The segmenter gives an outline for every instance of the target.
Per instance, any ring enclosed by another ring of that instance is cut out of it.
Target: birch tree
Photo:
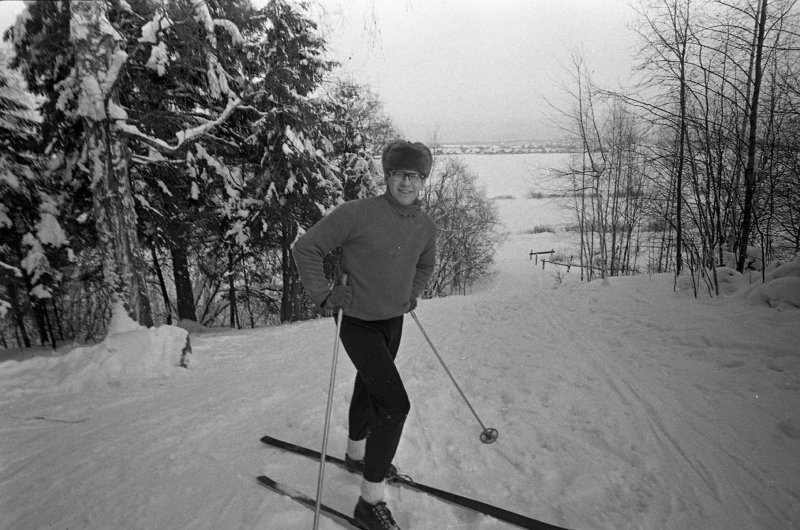
[[[201,1],[135,3],[136,13],[127,2],[107,0],[95,2],[37,2],[30,5],[28,15],[12,32],[19,65],[33,91],[45,97],[42,109],[45,120],[44,135],[53,153],[63,153],[61,169],[66,180],[72,179],[79,186],[83,178],[95,197],[90,218],[101,240],[104,278],[112,299],[124,303],[133,317],[143,324],[152,323],[144,275],[147,268],[139,238],[133,177],[147,172],[132,172],[132,165],[162,164],[165,159],[179,159],[202,138],[226,121],[241,104],[246,82],[236,70],[241,61],[220,61],[220,50],[229,50],[242,43],[237,26],[225,18],[214,17],[208,3]],[[156,79],[168,69],[182,64],[184,58],[167,47],[164,37],[172,25],[192,27],[185,33],[191,37],[185,44],[204,61],[199,69],[185,70],[183,86],[202,85],[207,95],[207,105],[184,110],[184,119],[173,122],[171,127],[149,127],[159,118],[137,104],[137,95],[148,92],[140,82],[127,86],[127,91],[120,91],[120,78],[146,80],[146,76],[130,75],[131,71],[152,73]],[[225,5],[240,6],[241,1]]]
[[[738,271],[743,272],[748,251],[753,219],[753,203],[756,187],[755,165],[759,122],[758,115],[763,76],[763,66],[764,46],[767,22],[768,0],[760,0],[754,15],[753,46],[751,52],[751,69],[752,75],[748,80],[748,93],[753,94],[747,102],[748,133],[747,138],[747,156],[744,171],[744,197],[743,214],[739,242],[739,252],[736,267]]]
[[[129,174],[130,156],[127,138],[122,134],[115,120],[124,117],[124,112],[119,105],[117,78],[128,56],[120,45],[123,38],[111,24],[108,18],[109,5],[105,2],[71,2],[70,41],[73,47],[75,62],[70,76],[60,83],[61,93],[74,96],[74,107],[71,111],[83,124],[83,147],[77,165],[89,175],[94,200],[93,209],[99,235],[104,277],[112,302],[124,303],[130,316],[142,325],[149,326],[153,324],[144,273],[144,258],[137,231],[137,221]]]

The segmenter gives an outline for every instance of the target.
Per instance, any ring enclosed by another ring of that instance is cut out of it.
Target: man
[[[432,154],[424,144],[398,140],[387,145],[381,157],[387,191],[383,195],[351,201],[337,207],[294,243],[293,254],[303,284],[312,299],[322,308],[335,311],[342,307],[341,341],[357,372],[349,413],[349,437],[345,459],[351,471],[363,473],[361,493],[355,508],[354,519],[366,530],[398,529],[385,502],[384,479],[397,471],[391,465],[411,403],[394,362],[400,343],[404,314],[414,309],[434,269],[436,240],[436,227],[432,219],[419,206],[418,195],[431,170]],[[329,288],[323,269],[323,257],[336,248],[341,248],[339,267],[341,274],[346,275],[346,284]]]

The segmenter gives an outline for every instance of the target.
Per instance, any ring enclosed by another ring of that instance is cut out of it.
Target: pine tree
[[[31,118],[33,114],[25,101],[24,94],[12,89],[9,82],[11,73],[7,68],[4,54],[0,66],[0,243],[0,277],[5,293],[0,299],[0,317],[10,309],[19,343],[28,347],[30,342],[25,323],[25,315],[32,312],[39,334],[40,344],[50,343],[54,345],[54,335],[46,307],[61,276],[54,263],[65,262],[67,239],[59,222],[60,199],[58,189],[47,178],[47,173],[37,150],[38,123]]]
[[[133,148],[136,156],[135,178],[137,210],[140,215],[143,235],[154,256],[164,247],[170,256],[174,280],[177,317],[183,320],[198,320],[192,277],[196,275],[195,256],[200,253],[208,260],[208,254],[200,250],[205,246],[215,250],[228,231],[223,225],[232,224],[226,220],[237,216],[240,209],[235,204],[241,196],[243,181],[239,172],[240,158],[237,144],[241,138],[231,137],[227,121],[236,121],[236,113],[226,114],[232,103],[245,91],[241,64],[247,59],[243,54],[243,35],[252,24],[252,9],[247,1],[204,4],[203,16],[198,16],[196,3],[182,2],[148,5],[151,11],[141,11],[148,22],[138,35],[131,30],[129,68],[123,73],[125,85],[137,87],[122,99],[131,123],[136,123],[138,132],[150,138],[176,138],[215,122],[213,133],[194,138],[177,149],[167,151],[148,141],[136,141]],[[165,310],[172,306],[165,294]],[[202,31],[198,32],[198,24],[203,21]],[[207,31],[210,22],[214,32]]]
[[[254,122],[248,143],[258,152],[260,188],[264,190],[265,200],[260,220],[265,228],[264,238],[274,242],[280,259],[282,275],[281,320],[286,321],[303,317],[307,310],[303,302],[299,277],[291,257],[291,247],[300,230],[311,225],[329,208],[340,200],[342,191],[337,169],[328,159],[333,146],[324,133],[323,110],[321,102],[313,97],[313,91],[320,86],[324,74],[334,66],[323,58],[324,43],[317,33],[316,26],[300,9],[283,0],[272,0],[265,9],[261,38],[248,49],[253,59],[250,65],[256,72],[268,72],[259,95],[253,98],[251,116]]]
[[[378,191],[377,182],[381,180],[382,169],[374,161],[380,157],[384,144],[400,136],[390,117],[386,116],[379,98],[367,87],[352,81],[339,80],[332,85],[328,98],[328,123],[330,130],[329,134],[333,147],[333,154],[337,160],[342,174],[345,201],[375,195]]]

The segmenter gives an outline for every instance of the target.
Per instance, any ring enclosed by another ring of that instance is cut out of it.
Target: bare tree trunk
[[[45,322],[47,334],[51,345],[54,350],[57,348],[57,345],[53,327],[46,309],[46,304],[44,300],[38,300],[37,303],[40,307],[41,312]]]
[[[153,242],[151,246],[151,254],[154,268],[156,272],[166,312],[166,323],[171,326],[172,322],[172,308],[163,274],[158,257],[155,242]]]
[[[749,241],[753,215],[753,199],[756,187],[755,170],[756,142],[758,118],[758,108],[762,77],[762,58],[767,14],[768,0],[761,0],[756,26],[756,39],[754,68],[753,91],[750,107],[748,134],[748,146],[747,159],[744,176],[745,186],[744,208],[739,243],[739,254],[736,267],[739,272],[743,272],[747,254],[747,249]]]
[[[18,298],[18,291],[17,286],[13,279],[10,279],[7,287],[8,297],[11,307],[11,311],[15,324],[15,332],[18,344],[21,347],[31,348],[31,343],[25,325]]]
[[[583,147],[584,155],[589,161],[589,168],[592,172],[593,192],[595,197],[590,197],[589,205],[593,209],[589,233],[587,259],[589,266],[587,279],[591,280],[594,276],[594,249],[595,231],[599,229],[599,241],[602,264],[600,269],[601,278],[605,278],[606,269],[605,240],[606,235],[602,213],[602,196],[600,188],[601,173],[605,170],[605,158],[601,163],[595,160],[594,151],[599,151],[603,155],[603,146],[597,130],[597,125],[594,121],[594,113],[591,84],[585,71],[585,66],[581,57],[573,56],[573,63],[576,70],[577,94],[575,95],[577,106],[575,118],[577,122],[578,132]],[[597,141],[597,146],[593,145],[593,141]],[[581,193],[586,193],[584,188]]]
[[[297,297],[298,290],[296,284],[298,281],[298,275],[294,261],[291,256],[291,245],[295,238],[296,234],[296,226],[290,221],[285,220],[282,224],[281,245],[281,250],[283,282],[281,308],[281,322],[294,321],[297,317],[297,306],[298,302]]]
[[[579,259],[581,266],[581,280],[584,281],[584,265],[589,264],[587,258],[585,250],[586,236],[585,232],[586,224],[586,218],[585,175],[585,171],[581,171],[580,198],[580,205],[578,218],[580,234],[580,255]],[[588,269],[585,279],[588,281],[591,277],[590,272]]]
[[[54,317],[59,334],[60,340],[64,341],[65,339],[61,318],[59,314],[57,305],[56,304],[55,298],[51,298],[51,303]]]
[[[243,278],[245,293],[245,304],[248,312],[249,320],[251,328],[255,328],[255,324],[254,320],[253,311],[251,305],[251,295],[248,276],[247,273],[247,267],[245,261],[245,256],[242,250],[241,256],[242,264]]]
[[[228,249],[228,287],[229,307],[230,311],[229,320],[230,327],[234,329],[240,329],[236,297],[234,270],[235,268],[235,262],[232,249]]]
[[[683,258],[682,254],[683,238],[682,210],[683,184],[683,179],[687,125],[686,88],[685,55],[686,51],[685,42],[680,57],[680,80],[679,103],[680,114],[679,123],[679,131],[676,176],[675,216],[676,246],[675,262],[676,266],[676,277],[681,274],[683,267]]]
[[[179,320],[185,320],[198,321],[197,317],[195,301],[189,268],[188,259],[184,238],[180,238],[176,241],[170,241],[170,251],[172,259],[173,269],[173,274],[176,292],[176,303],[177,315]]]

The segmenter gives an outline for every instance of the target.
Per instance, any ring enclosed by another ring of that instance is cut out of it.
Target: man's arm
[[[416,267],[416,272],[412,286],[412,294],[415,298],[420,296],[424,290],[435,268],[436,250],[436,233],[435,231],[430,241],[421,254]]]
[[[292,248],[292,254],[300,276],[301,282],[312,300],[321,308],[330,293],[330,289],[324,272],[323,259],[329,252],[343,244],[349,232],[349,215],[341,205],[309,229],[306,233],[296,240]]]

